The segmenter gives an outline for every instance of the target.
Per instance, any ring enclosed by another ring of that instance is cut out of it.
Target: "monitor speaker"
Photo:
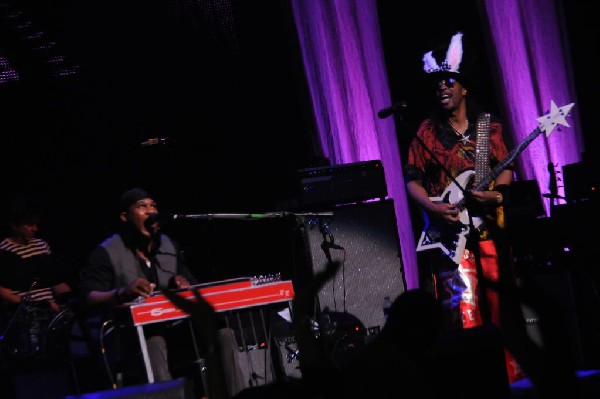
[[[318,294],[318,300],[321,311],[331,313],[348,313],[356,317],[366,329],[382,327],[385,321],[383,310],[384,297],[389,297],[393,300],[405,290],[405,286],[393,200],[384,200],[333,207],[332,216],[305,217],[304,221],[306,234],[308,237],[313,273],[324,270],[328,263],[328,254],[333,261],[338,261],[342,264],[334,278],[327,282]],[[332,243],[339,248],[326,245]]]
[[[86,393],[80,395],[68,396],[64,399],[109,399],[107,398],[131,399],[191,399],[195,397],[190,381],[186,379],[180,378],[175,380],[157,382],[150,384],[144,384],[128,386],[115,389]]]
[[[37,370],[33,367],[35,363],[31,363],[29,371],[20,371],[18,366],[12,365],[8,368],[3,368],[0,374],[0,387],[2,387],[2,393],[0,397],[10,399],[27,399],[35,397],[53,399],[62,399],[69,394],[73,393],[77,389],[74,378],[73,371],[68,368],[50,368],[46,370],[42,369]],[[38,366],[43,362],[39,361]]]

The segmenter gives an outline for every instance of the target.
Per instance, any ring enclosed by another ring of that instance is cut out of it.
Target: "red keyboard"
[[[178,295],[190,300],[195,300],[194,290],[198,290],[202,296],[217,312],[221,312],[271,304],[281,302],[291,301],[294,297],[294,289],[291,281],[261,282],[257,283],[251,279],[238,279],[193,286],[189,289],[177,292]],[[172,304],[164,294],[158,292],[139,303],[134,303],[129,305],[134,326],[137,326],[189,317],[187,313]]]

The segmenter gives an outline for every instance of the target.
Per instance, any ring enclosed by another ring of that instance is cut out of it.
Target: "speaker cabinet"
[[[563,348],[570,357],[569,361],[576,367],[583,367],[586,361],[583,349],[577,308],[572,275],[568,270],[553,270],[555,271],[539,272],[533,273],[525,282],[520,278],[519,283],[522,289],[533,294],[544,308],[545,313],[539,312],[535,305],[521,304],[529,338],[539,347],[546,349],[545,334],[552,334],[556,335],[559,331],[543,331],[543,325],[552,326],[549,322],[544,323],[544,314],[556,320],[558,324],[564,329],[564,342]]]
[[[339,261],[342,265],[336,276],[323,287],[318,294],[319,307],[324,312],[337,312],[350,313],[360,320],[366,329],[384,326],[385,319],[383,312],[383,301],[386,296],[393,300],[404,291],[405,287],[393,200],[383,200],[335,207],[331,216],[306,217],[304,221],[309,243],[313,272],[320,272],[329,264],[326,253],[327,243],[338,245],[344,249],[328,248],[333,261]]]
[[[303,208],[328,206],[332,204],[340,204],[378,198],[385,198],[387,194],[386,182],[382,162],[377,160],[346,164],[303,169],[298,170],[301,188],[300,202]]]

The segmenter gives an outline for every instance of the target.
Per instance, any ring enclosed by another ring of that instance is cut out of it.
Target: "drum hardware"
[[[44,301],[32,301],[30,295],[37,285],[39,279],[35,279],[28,290],[22,297],[21,301],[12,314],[0,338],[0,350],[10,358],[26,360],[57,359],[68,355],[68,340],[71,326],[74,319],[74,313],[69,308],[65,308],[57,314],[52,311],[48,303]]]
[[[34,278],[33,282],[26,293],[22,297],[20,302],[18,306],[10,318],[5,328],[0,337],[0,350],[4,351],[6,344],[6,339],[9,333],[11,333],[14,325],[18,317],[20,317],[23,312],[27,310],[28,305],[30,301],[30,295],[32,291],[38,283],[38,278]]]

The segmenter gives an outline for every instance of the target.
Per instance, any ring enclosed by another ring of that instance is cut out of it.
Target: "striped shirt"
[[[5,239],[0,242],[0,249],[14,254],[24,260],[35,256],[46,255],[51,255],[51,250],[49,244],[43,240],[38,238],[33,238],[28,243],[23,245],[15,243],[8,239]],[[29,299],[33,301],[53,301],[54,299],[51,287],[35,289],[35,288],[29,291],[11,290],[12,293],[23,297],[29,293]]]
[[[37,238],[32,238],[28,243],[23,245],[15,243],[6,238],[0,242],[0,250],[4,250],[12,253],[24,259],[34,256],[41,255],[50,255],[51,251],[50,247],[47,242],[41,239]]]

